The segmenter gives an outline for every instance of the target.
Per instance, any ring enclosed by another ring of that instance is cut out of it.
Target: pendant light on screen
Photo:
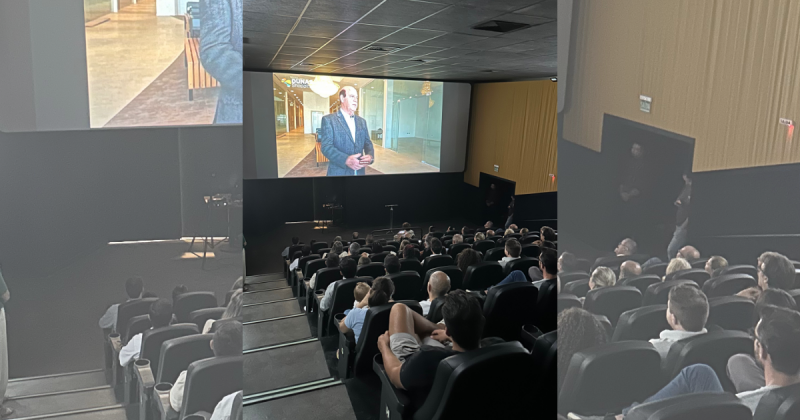
[[[309,83],[310,89],[315,93],[324,98],[327,98],[333,95],[339,91],[339,85],[334,82],[330,76],[318,76],[314,80]]]

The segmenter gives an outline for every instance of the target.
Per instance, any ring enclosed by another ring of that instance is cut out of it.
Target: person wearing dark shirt
[[[683,176],[685,184],[680,194],[674,203],[677,207],[676,224],[675,231],[667,249],[667,258],[672,258],[677,254],[678,250],[686,244],[688,236],[688,227],[689,211],[692,185],[691,172],[687,171]]]
[[[626,234],[637,238],[644,237],[642,234],[644,219],[642,204],[642,193],[644,189],[645,168],[644,148],[638,143],[633,143],[631,150],[622,180],[619,186],[619,194],[621,198],[620,207],[621,212],[618,221],[619,225],[617,230]]]
[[[515,199],[512,195],[510,203],[508,206],[508,217],[505,226],[506,230],[507,229],[512,225],[515,205]]]
[[[480,303],[476,298],[461,290],[457,290],[445,295],[442,310],[444,324],[434,324],[403,304],[398,303],[393,306],[391,311],[388,331],[378,338],[378,346],[382,356],[387,375],[394,386],[408,392],[413,406],[419,408],[425,402],[434,381],[439,362],[447,357],[479,348],[483,328],[485,321]],[[452,342],[452,348],[443,343]]]

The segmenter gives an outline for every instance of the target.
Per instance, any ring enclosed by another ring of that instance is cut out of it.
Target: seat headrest
[[[727,379],[726,366],[730,357],[736,354],[753,354],[753,340],[749,334],[741,331],[713,331],[676,341],[672,345],[664,361],[665,372],[671,377],[676,376],[684,367],[694,364],[706,364],[714,369],[721,381],[725,385]]]
[[[744,405],[735,395],[728,393],[697,393],[674,397],[639,405],[630,410],[625,417],[626,420],[699,420],[714,419],[737,420],[752,420],[752,413],[748,406]]]
[[[767,392],[760,400],[753,417],[753,420],[792,420],[800,418],[800,383],[773,389]]]

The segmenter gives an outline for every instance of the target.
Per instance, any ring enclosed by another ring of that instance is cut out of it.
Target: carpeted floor
[[[286,174],[285,177],[313,177],[326,176],[329,163],[328,162],[316,163],[316,151],[312,150],[306,157]],[[368,166],[366,169],[366,175],[371,175],[382,174],[382,173]]]

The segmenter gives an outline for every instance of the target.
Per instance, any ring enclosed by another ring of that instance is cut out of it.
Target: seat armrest
[[[157,417],[153,420],[166,420],[167,416],[171,409],[170,400],[170,391],[159,392],[154,387],[151,392],[153,404],[157,414],[156,415]]]
[[[411,402],[406,392],[397,388],[392,384],[384,367],[381,353],[375,355],[373,362],[373,369],[380,379],[382,384],[381,393],[381,410],[385,411],[386,419],[405,418],[409,414]]]
[[[141,388],[149,390],[155,385],[155,379],[150,366],[149,360],[145,359],[139,359],[133,362],[134,367],[134,371],[136,378],[137,382],[139,383]]]
[[[207,412],[203,411],[198,411],[198,412],[185,416],[183,420],[210,420],[211,416],[211,414]]]

